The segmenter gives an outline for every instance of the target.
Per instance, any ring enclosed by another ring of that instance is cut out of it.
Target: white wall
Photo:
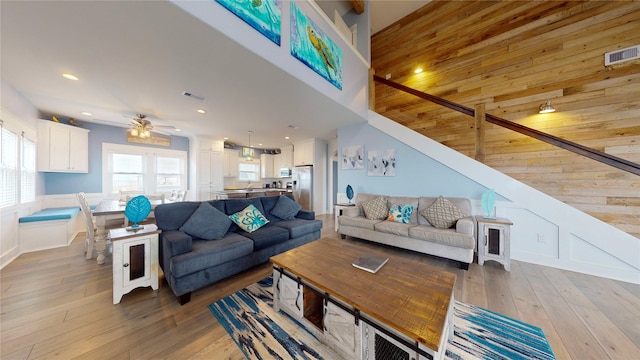
[[[36,126],[39,112],[11,86],[3,80],[0,80],[0,111],[0,119],[4,121],[4,126],[16,131],[24,131],[30,133],[32,138],[36,139]],[[41,209],[41,204],[42,196],[37,196],[36,201],[31,203],[0,208],[0,269],[19,255],[18,220],[21,216],[25,216],[33,212]],[[44,191],[41,177],[37,177],[36,194],[42,194]]]
[[[430,158],[459,173],[459,178],[467,178],[486,188],[492,188],[508,201],[500,201],[496,203],[496,216],[508,218],[514,223],[511,234],[511,257],[517,260],[640,284],[640,240],[618,229],[476,161],[374,112],[369,112],[369,124],[393,138],[399,140]],[[415,169],[415,176],[438,176],[427,169]],[[475,209],[479,208],[479,197],[475,197]],[[403,191],[395,187],[394,190],[397,195]]]

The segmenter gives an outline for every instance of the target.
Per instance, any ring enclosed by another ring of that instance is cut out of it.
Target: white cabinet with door
[[[275,178],[278,173],[274,172],[275,162],[275,156],[268,154],[261,154],[260,157],[261,174],[261,178]]]
[[[110,231],[109,236],[113,245],[113,304],[119,303],[123,295],[138,287],[146,287],[150,286],[153,290],[158,290],[158,270],[159,266],[158,259],[158,233],[160,232],[155,224],[146,224],[142,229],[135,232],[126,230],[125,228],[114,229]]]
[[[196,168],[198,183],[197,200],[211,200],[211,193],[217,192],[223,190],[223,153],[219,151],[200,150],[198,154],[197,168]]]
[[[303,319],[303,301],[304,293],[302,284],[287,276],[281,273],[274,268],[273,277],[274,285],[278,291],[274,291],[276,298],[274,298],[274,305],[277,312],[282,308],[286,312],[298,320]]]
[[[294,166],[309,165],[314,165],[314,150],[315,138],[306,140],[294,143],[294,147],[293,156]]]
[[[293,167],[293,146],[288,145],[290,146],[285,146],[281,148],[281,154],[279,154],[280,162],[279,167],[277,168],[278,172],[280,168],[285,168],[292,169]]]
[[[485,261],[492,260],[502,263],[506,271],[510,271],[510,228],[513,224],[510,220],[503,218],[488,219],[480,216],[476,216],[476,220],[478,225],[477,238],[478,265],[483,265]]]
[[[332,345],[333,349],[339,352],[345,359],[356,359],[360,358],[361,340],[359,321],[357,325],[353,314],[345,310],[331,301],[325,301],[323,320],[325,342]]]
[[[224,149],[224,177],[238,177],[239,154],[239,150],[231,149]]]
[[[89,130],[72,126],[45,120],[38,120],[37,171],[51,172],[88,173],[88,136]]]

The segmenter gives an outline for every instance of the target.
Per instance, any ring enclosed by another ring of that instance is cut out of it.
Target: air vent
[[[640,45],[639,45],[612,52],[605,53],[605,66],[607,66],[634,59],[640,58]]]
[[[183,91],[182,94],[183,95],[187,97],[188,97],[202,101],[206,100],[205,99],[204,97],[197,95],[194,94],[187,91]]]

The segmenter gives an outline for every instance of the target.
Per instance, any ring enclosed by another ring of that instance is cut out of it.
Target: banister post
[[[375,111],[375,83],[374,79],[375,71],[372,67],[369,70],[369,92],[368,96],[369,106],[369,110],[374,111]]]
[[[485,161],[485,123],[486,125],[485,116],[485,107],[484,103],[474,105],[475,129],[475,160],[484,163]]]

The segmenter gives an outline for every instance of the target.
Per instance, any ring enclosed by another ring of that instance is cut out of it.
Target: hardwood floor
[[[3,360],[52,358],[69,359],[243,359],[243,355],[207,308],[209,304],[268,275],[272,268],[266,264],[193,293],[191,302],[181,307],[167,285],[161,281],[160,290],[155,293],[149,288],[137,289],[124,296],[120,304],[112,305],[112,269],[108,255],[106,265],[96,265],[95,260],[86,261],[82,255],[82,236],[78,236],[69,247],[23,254],[0,272],[1,305],[0,329],[0,356]],[[506,272],[494,261],[481,266],[472,263],[468,272],[460,270],[456,262],[412,253],[417,259],[458,274],[454,297],[461,301],[481,306],[540,327],[545,331],[557,359],[640,359],[640,286],[516,261],[512,261],[512,272]],[[321,235],[340,238],[333,230],[333,216],[320,216],[325,223]]]

